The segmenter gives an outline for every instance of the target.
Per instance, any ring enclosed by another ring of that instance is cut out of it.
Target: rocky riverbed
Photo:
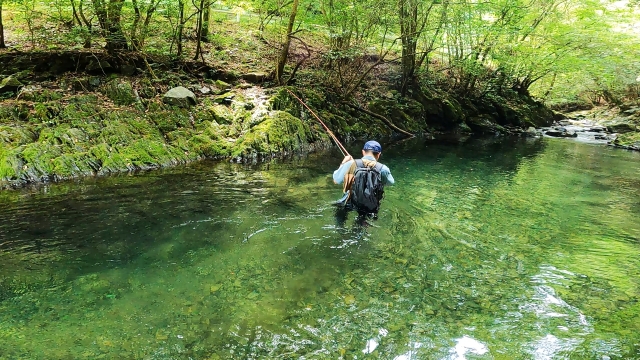
[[[558,121],[549,127],[544,127],[537,130],[538,134],[549,137],[554,137],[567,138],[586,143],[604,144],[626,149],[640,151],[640,107],[631,106],[626,108],[608,109],[600,109],[574,112],[566,115],[566,118]]]

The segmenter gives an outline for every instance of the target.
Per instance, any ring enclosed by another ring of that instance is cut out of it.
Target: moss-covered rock
[[[632,150],[640,151],[640,132],[627,132],[629,133],[620,134],[614,142],[614,145]]]
[[[636,123],[630,118],[619,118],[603,123],[603,125],[606,126],[608,132],[614,133],[618,133],[622,134],[634,132],[638,131],[638,127]]]
[[[34,141],[38,138],[35,133],[27,127],[21,126],[0,126],[0,146],[4,146],[8,148],[9,146],[14,147],[27,144]]]
[[[294,116],[300,113],[299,106],[300,106],[299,102],[288,93],[287,88],[279,88],[273,96],[269,99],[268,110],[285,111],[289,113]]]
[[[141,97],[145,99],[150,99],[155,97],[158,93],[157,89],[152,81],[146,78],[145,78],[140,81],[139,86],[139,90],[138,92],[140,96]]]
[[[191,116],[187,110],[183,109],[174,109],[172,110],[165,110],[157,112],[150,113],[147,115],[151,121],[157,128],[161,133],[165,134],[176,130],[180,128],[184,128],[190,126],[191,120]],[[147,131],[152,131],[150,127]]]
[[[216,104],[208,108],[214,120],[220,124],[231,124],[233,121],[234,113],[227,107],[222,105]]]
[[[225,93],[218,95],[213,99],[214,103],[218,104],[231,105],[234,100],[236,96],[236,94],[232,92],[225,92]]]
[[[492,118],[487,115],[480,115],[478,116],[474,116],[467,118],[466,123],[469,128],[475,133],[485,134],[492,133],[504,133],[505,129],[500,125],[495,122],[493,118]]]
[[[17,78],[13,76],[8,76],[0,81],[0,93],[9,92],[15,92],[24,85]]]
[[[100,91],[117,105],[129,105],[133,104],[138,101],[138,97],[135,91],[130,83],[119,79],[115,79],[103,85],[100,89]]]
[[[309,127],[299,119],[284,111],[273,111],[267,115],[265,120],[253,128],[238,140],[232,151],[232,156],[263,155],[272,155],[281,151],[293,151],[301,149],[307,143],[310,133]]]
[[[10,149],[4,146],[0,146],[0,188],[2,188],[1,183],[10,181],[12,179],[16,179],[23,166],[23,162],[18,155],[18,148]]]
[[[63,98],[63,94],[57,91],[49,89],[45,89],[30,85],[22,88],[18,95],[18,99],[26,101],[37,102],[46,102],[55,101],[59,100]]]

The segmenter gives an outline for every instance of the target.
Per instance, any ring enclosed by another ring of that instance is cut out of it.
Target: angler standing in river
[[[333,174],[334,183],[343,185],[344,196],[335,204],[342,206],[346,209],[352,209],[357,211],[361,215],[377,215],[384,192],[384,186],[394,184],[394,180],[389,168],[378,161],[381,155],[382,149],[381,145],[375,141],[367,141],[364,146],[362,152],[363,158],[355,160],[349,155],[345,156],[339,168]]]
[[[388,167],[378,162],[382,151],[381,145],[376,141],[369,141],[365,143],[362,152],[363,157],[355,161],[335,135],[309,106],[290,90],[285,89],[315,117],[335,143],[345,157],[342,162],[340,168],[333,173],[333,179],[336,184],[343,183],[344,196],[335,203],[339,208],[340,212],[337,216],[339,223],[343,223],[346,218],[346,211],[355,209],[362,218],[371,215],[375,218],[379,210],[380,203],[384,194],[384,185],[389,184],[394,184],[394,179]]]

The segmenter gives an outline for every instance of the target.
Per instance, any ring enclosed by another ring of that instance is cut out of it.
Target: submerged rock
[[[169,90],[163,97],[163,102],[167,104],[182,107],[189,107],[193,105],[197,104],[197,99],[195,94],[189,90],[182,86],[178,86]]]

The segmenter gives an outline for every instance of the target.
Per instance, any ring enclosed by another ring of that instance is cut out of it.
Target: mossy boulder
[[[504,133],[505,129],[499,124],[495,123],[494,119],[487,115],[479,115],[467,118],[466,125],[475,133],[487,134],[490,133]]]
[[[640,151],[640,132],[627,132],[629,133],[620,134],[614,142],[614,145],[632,150]]]
[[[130,83],[116,79],[115,79],[105,84],[100,88],[100,92],[102,93],[115,103],[113,104],[124,106],[133,104],[139,100],[137,94]]]
[[[232,86],[232,85],[224,81],[220,80],[216,80],[214,84],[218,88],[222,91],[226,91],[224,92],[231,90]]]
[[[0,126],[0,146],[11,146],[13,147],[27,144],[32,142],[36,140],[37,138],[36,134],[27,127],[21,126]]]
[[[442,98],[442,108],[444,117],[449,119],[450,123],[457,124],[462,123],[465,117],[465,114],[459,102],[452,98]]]
[[[233,156],[261,155],[265,155],[269,156],[282,151],[296,151],[308,144],[308,140],[311,136],[309,127],[299,119],[284,111],[273,111],[266,115],[266,119],[255,126],[237,141],[232,153]]]
[[[23,86],[24,86],[16,77],[12,76],[9,76],[0,81],[0,93],[11,92],[17,92],[17,90]]]
[[[446,94],[435,91],[423,90],[425,91],[415,91],[414,95],[414,99],[421,104],[424,111],[424,118],[427,126],[434,129],[447,131],[455,129],[457,124],[463,121],[465,117],[465,113],[462,109],[461,104]]]
[[[226,92],[217,96],[213,99],[213,102],[217,104],[230,105],[231,105],[234,100],[235,97],[236,99],[236,94],[232,92]]]
[[[23,167],[23,162],[19,156],[19,148],[11,149],[4,146],[0,146],[0,190],[3,186],[2,182],[8,182],[16,178]]]
[[[41,103],[44,102],[55,101],[59,100],[63,98],[63,94],[54,90],[49,89],[45,89],[35,86],[29,85],[22,88],[18,94],[17,99],[26,101],[37,102]]]
[[[623,134],[633,132],[639,130],[637,124],[629,118],[619,118],[603,123],[603,125],[606,126],[608,132],[614,133],[618,133]]]
[[[210,136],[210,134],[198,134],[188,139],[187,144],[189,148],[192,152],[200,157],[213,158],[225,157],[230,155],[232,142],[227,141],[219,138],[216,135]]]

